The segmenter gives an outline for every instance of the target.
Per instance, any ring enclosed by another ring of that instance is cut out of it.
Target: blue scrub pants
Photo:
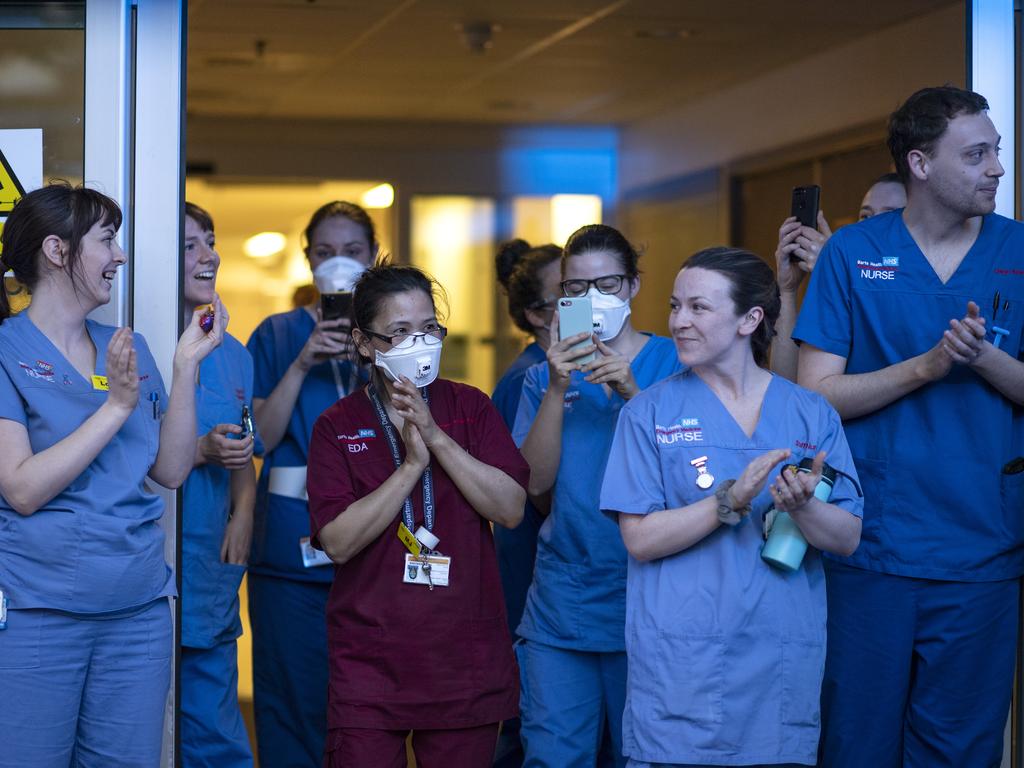
[[[258,758],[261,768],[320,768],[323,760],[326,731],[328,672],[326,629],[326,606],[331,584],[290,580],[256,574],[250,571],[248,575],[249,614],[252,627],[254,677],[254,703]]]
[[[253,759],[248,736],[238,703],[237,642],[232,640],[207,648],[182,647],[180,661],[180,733],[181,765],[185,768],[252,768]]]
[[[624,768],[626,761],[622,754],[622,716],[625,702],[627,665],[625,652],[590,652],[559,648],[532,641],[522,641],[515,646],[521,675],[521,738],[525,754],[524,768],[592,768],[598,764],[603,732],[607,730],[615,768]]]
[[[893,576],[826,561],[828,604],[828,647],[822,694],[823,725],[819,764],[825,768],[951,768],[999,766],[1001,760],[1004,730],[1010,702],[1016,654],[1019,580],[972,583],[938,581]]]
[[[159,765],[173,644],[170,608],[167,598],[160,598],[139,609],[100,616],[68,613],[42,609],[10,610],[6,630],[0,630],[0,768],[69,768],[134,768]]]

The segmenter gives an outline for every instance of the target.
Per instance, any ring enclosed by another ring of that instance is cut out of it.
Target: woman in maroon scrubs
[[[379,265],[365,272],[354,289],[352,335],[360,355],[374,366],[369,385],[325,410],[316,423],[310,445],[307,483],[314,544],[324,549],[337,566],[327,610],[330,675],[326,767],[406,766],[404,743],[409,730],[419,766],[490,766],[500,721],[518,714],[518,675],[511,648],[490,523],[513,528],[522,517],[529,471],[498,412],[482,391],[436,377],[445,330],[436,316],[433,282],[413,266]]]

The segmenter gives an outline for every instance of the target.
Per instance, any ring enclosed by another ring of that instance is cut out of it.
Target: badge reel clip
[[[787,572],[794,572],[799,569],[807,549],[807,542],[797,525],[788,513],[777,510],[773,505],[765,512],[764,523],[764,532],[766,540],[761,552],[762,559],[774,567]],[[838,474],[836,470],[824,463],[820,480],[814,491],[814,496],[824,502],[828,502]],[[807,473],[812,471],[813,461],[810,457],[800,460],[799,466],[789,465],[782,471],[797,471]]]
[[[435,586],[448,586],[449,571],[451,558],[447,557],[436,551],[439,539],[424,526],[420,526],[413,537],[418,546],[410,547],[411,542],[406,541],[406,545],[411,551],[405,555],[405,570],[403,582],[426,585],[432,592]]]

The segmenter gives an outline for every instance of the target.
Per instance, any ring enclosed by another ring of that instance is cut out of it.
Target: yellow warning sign
[[[0,217],[6,217],[13,209],[14,205],[25,193],[24,187],[15,174],[2,149],[0,149]]]

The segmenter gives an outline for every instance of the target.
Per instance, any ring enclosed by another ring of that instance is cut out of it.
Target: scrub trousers
[[[182,647],[180,674],[180,751],[182,768],[253,768],[253,758],[247,733],[238,703],[237,641],[232,640],[207,648]]]
[[[622,768],[627,764],[622,749],[622,716],[625,702],[627,661],[625,652],[591,652],[560,648],[533,641],[522,641],[515,646],[521,675],[520,711],[521,727],[520,733],[525,755],[524,768],[587,768],[607,764]],[[602,741],[606,732],[611,748],[611,760],[600,760]]]
[[[252,629],[254,680],[254,705],[258,758],[261,768],[319,768],[323,761],[326,730],[328,671],[326,628],[326,608],[330,587],[328,583],[296,581],[257,574],[250,571],[248,575],[249,612]]]
[[[499,724],[494,724],[458,729],[412,730],[412,746],[418,768],[489,768],[494,754]],[[408,730],[342,728],[332,730],[330,736],[331,751],[324,757],[323,768],[407,768],[406,741]]]
[[[1015,667],[1019,580],[968,583],[909,578],[863,570],[826,560],[828,607],[828,646],[822,693],[822,733],[819,764],[824,768],[986,768],[1000,764]]]
[[[139,608],[104,615],[76,614],[44,609],[9,610],[6,630],[0,630],[0,768],[134,768],[159,765],[173,645],[169,600],[161,597]]]

